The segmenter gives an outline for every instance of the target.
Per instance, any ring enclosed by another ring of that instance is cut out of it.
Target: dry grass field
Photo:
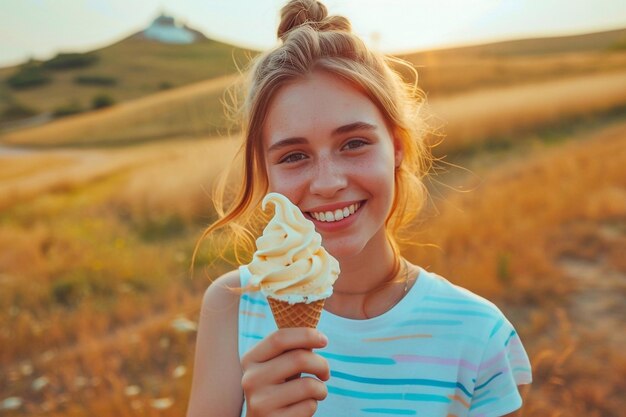
[[[225,88],[232,84],[237,77],[230,75],[207,80],[187,86],[158,93],[142,98],[131,100],[116,106],[98,111],[72,116],[41,126],[3,134],[3,142],[9,144],[25,144],[31,146],[49,146],[70,145],[77,146],[112,145],[167,138],[184,135],[197,136],[217,132],[221,127],[223,132],[226,126],[220,101]]]
[[[626,387],[626,357],[623,353],[624,335],[620,330],[626,311],[626,261],[626,135],[626,122],[620,122],[556,147],[540,146],[512,160],[501,155],[507,162],[479,168],[463,182],[468,190],[450,192],[435,204],[440,212],[418,233],[419,241],[433,246],[408,248],[408,253],[417,261],[469,288],[502,301],[502,307],[514,317],[529,348],[534,370],[535,382],[528,398],[524,416],[563,416],[580,415],[619,416],[625,404],[620,394]]]
[[[622,106],[626,101],[626,72],[611,72],[613,73],[591,75],[540,82],[533,84],[479,90],[431,100],[432,113],[441,120],[447,138],[435,152],[444,154],[479,145],[485,141],[498,142],[520,131],[527,132],[565,120],[573,120],[583,118],[587,115],[606,111]]]
[[[219,79],[135,100],[105,111],[3,135],[0,144],[29,144],[17,151],[0,146],[0,416],[184,416],[190,386],[196,323],[202,294],[212,278],[231,267],[220,256],[219,239],[203,243],[192,278],[189,269],[193,248],[203,228],[215,218],[209,193],[214,180],[237,150],[237,139],[211,136],[203,129],[180,131],[183,120],[202,120],[207,105],[202,96],[219,95],[230,79]],[[497,86],[485,81],[482,87],[434,97],[430,108],[449,136],[435,150],[442,158],[429,178],[430,202],[404,251],[409,259],[497,302],[519,330],[533,363],[534,382],[525,399],[524,417],[619,416],[625,407],[626,357],[623,353],[626,280],[626,135],[624,73],[608,67],[600,73],[576,72],[557,80],[552,68],[552,77]],[[543,54],[535,61],[547,65]],[[507,146],[490,146],[495,140]]]

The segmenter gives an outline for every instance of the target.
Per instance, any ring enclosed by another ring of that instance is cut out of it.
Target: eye
[[[360,148],[368,144],[367,140],[361,139],[350,139],[343,147],[343,149],[351,150]]]
[[[279,163],[293,163],[298,162],[307,158],[307,156],[303,153],[299,152],[296,152],[288,154],[279,160]]]

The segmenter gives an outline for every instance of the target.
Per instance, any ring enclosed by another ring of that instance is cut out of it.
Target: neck
[[[385,244],[374,245],[367,247],[356,256],[348,258],[340,258],[341,273],[334,286],[333,295],[326,301],[325,308],[332,313],[343,317],[355,319],[366,319],[382,314],[398,302],[405,294],[405,283],[386,285],[390,280],[394,280],[393,271],[397,271],[396,260],[391,245],[383,235]],[[399,272],[408,272],[401,266]]]
[[[391,245],[385,236],[381,236],[385,243],[381,245],[368,245],[357,255],[350,257],[345,257],[338,259],[341,267],[341,273],[337,281],[334,286],[334,290],[338,293],[351,294],[366,294],[370,291],[380,286],[390,279],[390,274],[395,268],[396,259]]]

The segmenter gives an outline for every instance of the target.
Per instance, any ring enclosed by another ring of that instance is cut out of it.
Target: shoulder
[[[240,299],[240,293],[239,270],[234,270],[225,274],[214,280],[206,290],[203,296],[200,314],[200,326],[207,327],[211,327],[213,332],[217,331],[221,334],[230,334],[235,335],[237,330],[237,322]]]
[[[207,310],[220,310],[222,313],[224,310],[237,309],[239,301],[240,275],[239,270],[232,270],[214,280],[204,293],[202,305],[203,312],[209,312]]]
[[[485,310],[494,312],[494,314],[502,314],[497,306],[493,302],[465,288],[452,283],[447,279],[433,272],[425,271],[425,277],[431,281],[431,290],[428,298],[434,301],[438,301],[444,303],[453,304],[458,306],[479,307]]]
[[[424,301],[429,311],[448,316],[453,316],[462,321],[465,327],[475,330],[475,334],[488,338],[498,329],[502,327],[511,327],[510,323],[501,310],[491,301],[464,288],[454,284],[437,274],[427,271],[423,276],[430,282],[429,289]]]

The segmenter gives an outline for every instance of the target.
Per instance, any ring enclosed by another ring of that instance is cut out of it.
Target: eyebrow
[[[333,136],[335,136],[361,130],[373,131],[377,129],[375,125],[365,122],[360,121],[341,126],[333,130],[331,134]],[[288,146],[307,143],[307,139],[303,137],[291,137],[278,141],[270,146],[268,149],[268,152],[274,151]]]

